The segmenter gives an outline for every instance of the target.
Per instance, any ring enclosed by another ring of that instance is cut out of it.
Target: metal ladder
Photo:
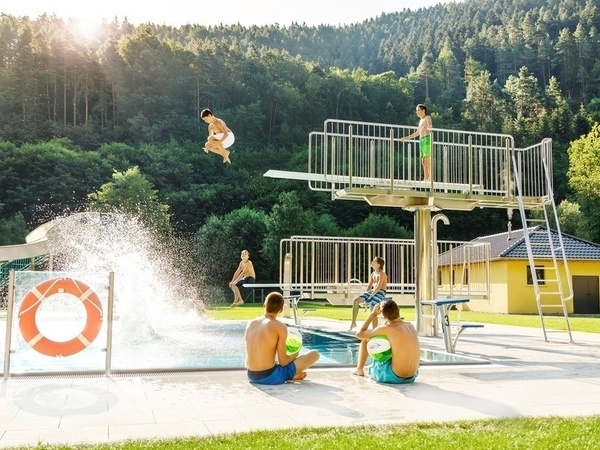
[[[548,342],[544,313],[562,311],[569,337],[569,342],[573,343],[572,335],[569,321],[567,303],[573,300],[572,281],[565,252],[565,248],[558,218],[557,209],[554,201],[551,174],[549,168],[548,158],[551,158],[551,152],[547,150],[542,158],[547,195],[542,197],[542,203],[543,219],[528,218],[524,207],[523,196],[523,188],[520,168],[522,163],[515,152],[512,158],[517,195],[520,213],[523,223],[523,233],[526,246],[537,306],[545,341]],[[554,221],[556,232],[551,229],[551,217]],[[552,266],[544,265],[550,258]],[[566,292],[563,281],[563,277],[567,281]],[[541,273],[537,270],[543,270],[544,276],[540,279]],[[544,289],[540,289],[540,285],[544,285]],[[557,297],[560,301],[556,302]]]

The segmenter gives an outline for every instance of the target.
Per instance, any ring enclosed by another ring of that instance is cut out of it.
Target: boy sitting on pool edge
[[[316,362],[320,356],[316,350],[312,350],[299,357],[300,348],[294,353],[290,354],[286,353],[286,342],[288,335],[288,330],[286,325],[276,318],[283,310],[285,299],[279,292],[272,292],[267,295],[264,304],[264,314],[248,323],[245,330],[246,360],[247,375],[250,382],[258,384],[282,384],[289,380],[303,380],[307,375],[305,370]]]
[[[389,341],[391,348],[391,358],[384,362],[375,360],[369,369],[370,377],[379,382],[396,384],[411,383],[417,378],[420,361],[420,345],[416,329],[410,322],[406,322],[400,317],[398,305],[393,301],[385,301],[376,305],[362,326],[356,337],[361,340],[357,367],[352,373],[359,376],[364,376],[365,363],[368,354],[367,349],[368,340],[375,336],[384,336]],[[385,324],[369,331],[369,326],[381,311],[386,320]]]

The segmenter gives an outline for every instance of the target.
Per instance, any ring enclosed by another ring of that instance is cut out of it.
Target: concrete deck
[[[12,378],[0,382],[0,448],[45,443],[63,444],[112,442],[138,438],[159,438],[208,435],[285,427],[378,424],[530,416],[568,416],[600,414],[600,334],[573,333],[575,343],[570,345],[565,332],[549,334],[550,342],[544,342],[541,329],[486,325],[483,329],[466,331],[458,342],[457,353],[488,358],[491,364],[472,366],[423,366],[416,384],[398,386],[378,384],[370,379],[352,376],[349,369],[311,369],[307,381],[276,386],[255,386],[247,382],[243,371],[103,377],[95,376]],[[304,325],[330,329],[343,329],[347,323],[305,318]],[[422,347],[443,350],[443,338],[422,338]]]

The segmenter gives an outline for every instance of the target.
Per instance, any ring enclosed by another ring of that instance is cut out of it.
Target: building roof
[[[524,259],[528,258],[523,229],[480,237],[470,241],[468,245],[490,243],[490,260],[505,258],[516,259]],[[561,233],[567,259],[572,260],[600,260],[600,245],[567,234]],[[544,226],[537,226],[529,229],[530,241],[539,243],[548,242]],[[549,245],[533,246],[534,257],[547,258],[550,253]],[[464,253],[461,245],[452,250],[452,259],[454,263],[462,263]],[[438,258],[439,264],[447,264],[450,256],[447,251]],[[550,229],[553,243],[558,246],[559,241],[558,232]]]

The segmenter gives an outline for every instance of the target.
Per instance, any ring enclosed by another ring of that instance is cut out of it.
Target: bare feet
[[[209,150],[205,147],[204,146],[203,150],[207,155],[209,152]]]
[[[362,369],[356,368],[353,372],[352,370],[352,374],[358,376],[364,376],[364,369]]]
[[[232,308],[236,306],[238,306],[244,304],[244,301],[242,300],[238,300],[240,301],[234,301],[231,306]]]
[[[351,331],[352,329],[356,327],[356,323],[352,323],[350,326],[349,330]]]
[[[307,377],[307,373],[304,371],[299,373],[298,373],[294,376],[293,380],[298,381],[303,380]]]
[[[230,153],[228,150],[227,153],[225,157],[223,159],[223,163],[226,163],[231,164],[230,158],[229,157]]]

